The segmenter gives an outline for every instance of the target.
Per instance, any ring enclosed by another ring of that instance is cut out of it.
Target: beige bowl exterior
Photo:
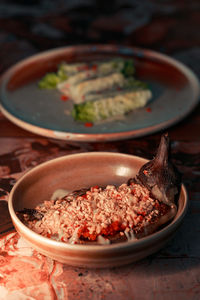
[[[137,173],[139,169],[147,160],[136,156],[117,153],[99,152],[74,154],[51,160],[36,167],[27,173],[16,183],[11,192],[9,198],[9,210],[14,226],[21,236],[35,249],[39,252],[60,262],[68,264],[73,266],[98,268],[119,266],[131,263],[139,260],[157,251],[163,247],[173,235],[180,225],[187,210],[188,200],[187,193],[185,188],[182,184],[177,214],[174,220],[168,225],[161,230],[147,237],[138,240],[109,245],[73,245],[60,242],[46,238],[32,231],[23,224],[16,215],[16,211],[26,208],[33,208],[38,204],[49,199],[56,189],[61,189],[74,190],[95,185],[104,186],[108,184],[114,184],[118,185],[126,182],[130,177],[134,177]]]

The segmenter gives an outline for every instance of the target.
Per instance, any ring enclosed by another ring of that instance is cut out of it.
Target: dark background
[[[152,49],[172,56],[182,61],[192,68],[199,77],[200,75],[200,0],[170,0],[115,0],[99,0],[95,1],[89,0],[79,0],[69,1],[59,0],[55,1],[51,0],[20,0],[16,1],[8,0],[0,0],[0,74],[4,71],[11,65],[24,58],[41,51],[58,47],[70,45],[102,43],[107,43],[128,45]]]

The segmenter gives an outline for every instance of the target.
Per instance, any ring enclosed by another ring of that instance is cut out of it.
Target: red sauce
[[[147,107],[146,110],[148,112],[152,112],[152,109],[149,107]]]
[[[91,122],[87,122],[83,125],[85,125],[85,127],[92,127],[93,125],[93,123]]]
[[[69,98],[67,95],[61,95],[60,98],[62,101],[66,101],[70,99]]]

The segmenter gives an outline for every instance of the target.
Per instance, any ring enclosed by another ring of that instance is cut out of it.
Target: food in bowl
[[[56,88],[64,95],[66,99],[72,100],[74,104],[71,113],[75,121],[90,122],[96,123],[105,120],[112,120],[128,113],[140,107],[145,106],[152,96],[152,94],[146,83],[136,79],[133,59],[115,58],[105,61],[96,61],[88,63],[83,62],[83,63],[70,64],[65,62],[58,66],[58,70],[57,73],[47,73],[39,82],[39,87],[47,89]]]
[[[112,185],[101,187],[95,186],[71,192],[61,191],[55,191],[51,200],[45,201],[34,209],[24,209],[17,213],[24,223],[32,230],[44,236],[61,241],[66,243],[77,244],[91,243],[106,244],[142,238],[153,233],[158,230],[161,226],[165,225],[175,217],[177,210],[176,198],[179,196],[180,186],[180,176],[169,161],[169,139],[168,135],[163,135],[156,155],[153,160],[142,166],[138,175],[117,187]]]

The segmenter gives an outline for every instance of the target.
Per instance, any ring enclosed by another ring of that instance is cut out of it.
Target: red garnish
[[[97,235],[95,234],[91,234],[89,238],[90,240],[95,241],[97,237]]]
[[[144,211],[138,211],[137,213],[142,216],[146,216],[146,212]]]
[[[93,123],[91,122],[87,122],[83,125],[85,125],[85,127],[92,127],[93,125]]]
[[[88,230],[87,225],[84,225],[83,227],[79,229],[78,233],[79,237],[82,237],[86,239],[92,240],[96,240],[97,236],[98,235],[94,233],[90,234]]]
[[[113,222],[113,223],[109,225],[105,228],[102,229],[100,234],[106,236],[113,235],[117,232],[121,230],[122,228],[121,224],[117,221]]]
[[[146,175],[148,175],[148,171],[146,170],[145,170],[142,172]]]
[[[147,107],[146,110],[148,112],[152,112],[152,109],[149,107]]]
[[[69,98],[67,95],[61,95],[61,97],[60,97],[62,101],[66,101],[70,99]]]
[[[111,224],[111,225],[114,231],[119,231],[120,229],[120,223],[117,221],[116,221]]]
[[[120,193],[117,193],[115,196],[116,199],[121,200],[122,198]]]
[[[100,187],[97,185],[92,187],[98,189]]]
[[[143,220],[143,216],[141,215],[139,215],[139,220],[142,221]]]
[[[97,70],[97,65],[95,63],[92,67],[92,70],[95,71]]]
[[[91,192],[94,192],[96,190],[94,189],[99,189],[99,186],[97,185],[92,187],[91,188]]]

